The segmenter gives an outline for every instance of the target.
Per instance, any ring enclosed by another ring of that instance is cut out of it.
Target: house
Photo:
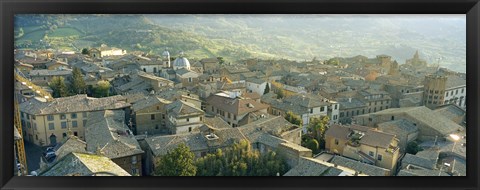
[[[401,152],[405,152],[407,146],[409,142],[411,142],[417,139],[419,132],[419,131],[418,127],[414,125],[414,123],[404,119],[397,119],[399,120],[390,121],[382,123],[379,123],[377,128],[381,131],[391,134],[395,134],[396,136],[399,140],[399,145]]]
[[[176,75],[175,79],[179,82],[181,83],[181,87],[190,89],[195,87],[198,85],[199,81],[199,74],[193,71],[183,68],[181,69],[176,70]]]
[[[83,153],[78,153],[72,152],[63,157],[54,164],[54,165],[39,173],[39,176],[131,176],[131,175],[107,157],[93,154]]]
[[[31,71],[30,72],[30,77],[32,82],[38,85],[48,85],[48,84],[53,78],[54,77],[62,77],[65,79],[73,74],[71,70],[33,70]]]
[[[30,64],[23,63],[18,61],[15,62],[15,67],[19,69],[22,73],[27,75],[31,72],[30,71],[34,69],[34,66]]]
[[[70,135],[68,139],[61,144],[55,152],[56,158],[57,161],[64,157],[65,156],[71,153],[87,153],[86,146],[86,142],[80,139],[76,136],[72,135]]]
[[[170,132],[167,126],[167,118],[166,105],[172,103],[171,101],[163,99],[153,95],[150,95],[136,102],[132,106],[132,112],[133,116],[132,120],[133,124],[132,128],[135,134],[147,134],[151,135],[156,134],[169,134]]]
[[[202,62],[203,67],[203,71],[207,72],[208,73],[214,73],[218,72],[219,69],[218,69],[220,65],[219,64],[219,60],[216,58],[205,58],[200,60],[201,64]]]
[[[115,163],[133,176],[142,174],[142,156],[144,152],[137,141],[134,136],[125,123],[125,112],[122,110],[106,110],[102,111],[93,112],[89,114],[87,123],[85,129],[86,150],[90,152],[95,152],[110,159]]]
[[[124,55],[127,53],[126,50],[124,50],[112,47],[108,47],[107,45],[103,44],[98,48],[92,48],[88,50],[90,57],[95,58],[100,58],[110,56],[119,56]]]
[[[90,113],[94,111],[122,109],[130,108],[130,104],[126,102],[125,98],[120,95],[102,98],[95,98],[89,97],[85,94],[62,98],[55,98],[52,102],[47,102],[43,99],[39,98],[33,98],[20,104],[20,108],[22,125],[24,128],[25,140],[37,145],[42,146],[55,145],[63,139],[67,139],[68,138],[67,134],[70,129],[72,131],[74,136],[78,136],[83,141],[85,136],[84,130]]]
[[[344,167],[349,168],[355,171],[360,175],[377,176],[390,176],[391,172],[391,170],[380,167],[355,160],[341,156],[337,155],[336,155],[328,162],[335,165]]]
[[[357,124],[373,127],[377,126],[380,123],[402,119],[406,120],[413,123],[419,130],[418,138],[421,140],[431,139],[432,140],[438,137],[445,137],[451,134],[455,133],[459,131],[463,131],[465,128],[461,126],[449,119],[439,114],[424,106],[417,107],[394,108],[374,113],[357,116],[354,118]]]
[[[337,125],[332,125],[327,131],[325,135],[325,146],[327,151],[377,166],[394,171],[396,167],[400,154],[398,144],[399,140],[393,135],[378,131],[372,128],[356,125],[347,126]]]
[[[433,111],[442,115],[460,125],[465,126],[466,122],[466,111],[459,107],[458,105],[454,104],[448,104],[450,105],[446,105],[438,107],[434,110]]]
[[[258,111],[262,113],[267,114],[267,108],[270,107],[266,104],[258,102],[252,99],[242,98],[241,93],[237,91],[226,91],[214,94],[210,96],[206,99],[206,112],[209,114],[218,115],[224,119],[227,123],[233,127],[237,127],[241,125],[240,121],[246,117],[250,113]]]
[[[203,124],[204,113],[201,109],[190,103],[180,100],[176,100],[170,104],[166,105],[166,111],[168,120],[167,121],[167,126],[171,134],[190,133]]]
[[[338,119],[338,115],[339,105],[333,102],[328,102],[327,100],[317,96],[309,95],[296,95],[287,97],[283,99],[275,99],[274,94],[270,94],[270,96],[266,95],[262,96],[262,102],[270,105],[270,108],[268,109],[268,113],[274,115],[280,115],[285,116],[287,112],[291,111],[294,114],[298,116],[302,119],[304,133],[308,132],[307,131],[307,127],[309,123],[311,118],[319,118],[323,116],[328,116],[328,108],[331,107],[331,113],[332,115],[330,119],[334,121]]]
[[[145,83],[149,84],[152,89],[156,91],[160,91],[165,89],[174,87],[174,82],[170,80],[160,77],[148,73],[142,72],[141,71],[137,73],[138,77],[145,81]]]
[[[246,81],[246,87],[248,91],[258,93],[256,94],[263,95],[265,91],[267,85],[269,85],[269,88],[271,88],[271,86],[267,81],[254,77],[256,78],[247,78]],[[270,89],[270,90],[274,91],[271,89]]]
[[[223,149],[241,141],[245,140],[251,144],[252,148],[259,150],[262,155],[270,150],[277,150],[277,153],[282,154],[289,164],[293,165],[297,164],[301,156],[309,157],[313,156],[311,150],[300,146],[301,138],[301,128],[290,123],[282,117],[276,116],[271,117],[266,117],[241,127],[233,128],[217,128],[214,126],[204,125],[200,127],[198,131],[190,133],[162,136],[154,136],[146,138],[147,148],[146,152],[149,163],[146,164],[150,171],[153,167],[152,161],[156,157],[164,155],[169,151],[175,148],[182,143],[189,147],[196,157],[204,156],[208,153],[214,152],[218,149]]]
[[[337,98],[336,100],[339,104],[340,108],[339,115],[339,123],[344,124],[350,124],[352,121],[353,116],[365,114],[368,110],[367,105],[367,103],[363,102],[360,98],[352,97],[354,98],[348,97],[350,98]]]
[[[69,64],[66,62],[54,59],[52,60],[46,64],[47,69],[50,70],[63,70],[69,68]]]

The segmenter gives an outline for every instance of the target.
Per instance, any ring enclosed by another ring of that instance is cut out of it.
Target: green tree
[[[285,93],[283,89],[278,89],[276,93],[277,95],[277,99],[280,99],[285,97]]]
[[[293,112],[289,111],[288,111],[285,116],[285,119],[291,123],[296,125],[301,126],[303,125],[303,123],[300,117],[294,114]]]
[[[326,64],[329,65],[335,65],[335,66],[339,65],[340,62],[338,58],[332,58],[328,60],[327,60]]]
[[[89,54],[89,50],[87,48],[83,48],[81,52],[81,54],[85,54],[83,55]]]
[[[100,80],[102,81],[97,82],[97,86],[93,88],[94,93],[94,97],[108,97],[110,94],[110,88],[111,86],[109,82],[104,80]]]
[[[264,93],[262,94],[266,94],[270,92],[270,88],[268,83],[267,82],[265,89],[264,88]]]
[[[49,86],[53,91],[53,92],[52,96],[55,98],[62,97],[66,97],[68,94],[67,90],[67,86],[66,85],[63,77],[59,77],[55,76],[56,77],[53,77],[49,85]]]
[[[315,139],[319,142],[320,146],[320,149],[324,149],[325,147],[325,133],[328,129],[329,117],[327,116],[323,116],[319,118],[311,118],[309,124],[308,129],[309,127],[310,132],[314,134]]]
[[[305,147],[311,149],[314,154],[320,153],[319,152],[320,148],[319,143],[316,139],[312,138],[311,138],[305,143]]]
[[[217,57],[217,61],[218,60],[220,65],[224,64],[225,62],[223,57]]]
[[[153,173],[154,176],[195,176],[197,171],[197,167],[195,166],[195,162],[194,160],[195,156],[186,145],[182,143],[178,147],[171,151],[168,151],[167,154],[157,159],[156,159],[154,172]]]
[[[420,147],[416,141],[413,141],[408,143],[406,148],[406,152],[410,154],[414,154],[414,155],[418,152],[423,150],[424,149]]]
[[[83,74],[81,72],[79,68],[74,67],[72,74],[71,80],[70,91],[74,94],[82,94],[86,93],[86,84],[83,78]]]

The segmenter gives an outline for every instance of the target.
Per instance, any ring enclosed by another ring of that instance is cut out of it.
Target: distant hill
[[[354,16],[348,17],[317,15],[179,15],[52,15],[47,16],[31,15],[16,16],[16,43],[19,47],[34,48],[48,47],[78,51],[82,48],[98,46],[103,43],[131,51],[138,50],[154,53],[161,53],[167,46],[174,57],[182,50],[191,58],[222,57],[231,62],[236,60],[248,58],[277,59],[283,58],[295,60],[328,59],[337,56],[345,57],[359,55],[371,57],[381,54],[388,54],[401,63],[412,56],[416,50],[420,50],[420,56],[430,63],[439,63],[443,66],[458,71],[465,72],[466,55],[465,20],[460,17],[433,18],[409,17],[384,17]]]

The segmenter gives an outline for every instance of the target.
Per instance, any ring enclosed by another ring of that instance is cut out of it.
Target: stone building
[[[149,95],[143,99],[136,102],[132,105],[132,129],[135,133],[139,135],[144,134],[152,135],[157,134],[169,134],[170,132],[167,126],[166,106],[172,102],[158,97],[154,95]]]

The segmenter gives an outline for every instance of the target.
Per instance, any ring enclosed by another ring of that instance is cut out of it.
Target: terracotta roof
[[[217,95],[212,95],[206,99],[207,103],[221,110],[238,115],[243,115],[243,114],[259,110],[265,109],[269,107],[269,105],[261,103],[251,99],[230,98]]]

